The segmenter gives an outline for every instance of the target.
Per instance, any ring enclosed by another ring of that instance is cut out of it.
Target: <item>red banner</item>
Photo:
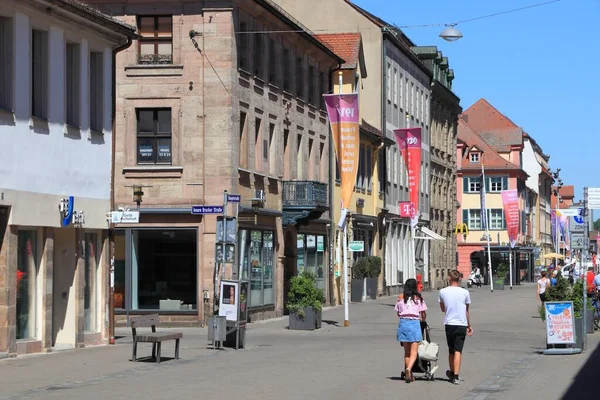
[[[330,122],[334,145],[338,166],[340,173],[342,208],[349,208],[355,186],[359,163],[359,152],[360,146],[358,96],[355,92],[351,94],[325,94],[324,97]]]
[[[397,144],[400,149],[407,169],[408,177],[409,199],[411,206],[411,224],[413,227],[417,224],[419,215],[418,214],[419,205],[420,187],[421,161],[421,127],[416,128],[400,129],[394,131]]]
[[[512,189],[510,190],[505,190],[501,192],[507,231],[511,248],[514,248],[516,244],[519,231],[519,224],[520,220],[519,215],[519,198],[517,189]]]

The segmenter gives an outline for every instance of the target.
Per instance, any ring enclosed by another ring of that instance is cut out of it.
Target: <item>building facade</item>
[[[46,351],[105,343],[108,331],[106,311],[109,263],[108,225],[105,214],[110,210],[110,182],[112,141],[113,53],[135,36],[133,28],[100,13],[69,1],[3,1],[0,11],[0,134],[3,144],[0,150],[0,314],[0,356]]]
[[[379,178],[381,182],[383,202],[381,209],[376,210],[383,238],[380,244],[384,256],[383,293],[389,294],[398,292],[401,284],[408,278],[415,278],[418,270],[424,281],[428,280],[427,271],[423,266],[429,264],[429,240],[416,240],[416,260],[412,260],[411,249],[410,225],[408,219],[400,217],[399,201],[408,201],[408,177],[401,153],[395,142],[394,129],[409,127],[422,127],[422,157],[419,212],[421,225],[427,227],[430,219],[429,180],[431,164],[429,151],[430,145],[429,123],[430,119],[431,71],[426,68],[411,49],[415,45],[398,29],[390,29],[391,25],[347,0],[333,0],[325,2],[310,0],[299,2],[292,0],[276,0],[280,5],[313,30],[325,30],[333,32],[360,32],[362,36],[366,66],[369,76],[361,80],[360,97],[360,117],[369,125],[382,132],[385,151],[379,150]],[[428,235],[419,232],[420,237]],[[316,8],[321,11],[314,14]],[[338,16],[332,20],[331,15]]]
[[[212,311],[215,265],[216,219],[215,215],[191,215],[192,205],[223,205],[224,192],[241,195],[241,203],[228,206],[228,215],[238,215],[237,263],[226,265],[224,276],[250,280],[250,319],[255,320],[283,315],[289,279],[304,270],[316,272],[319,286],[328,294],[329,268],[328,229],[329,133],[326,112],[320,94],[330,91],[330,72],[344,62],[323,43],[270,0],[208,2],[204,3],[181,1],[147,4],[111,1],[94,1],[100,9],[107,8],[117,18],[137,26],[141,38],[117,58],[117,103],[115,189],[115,207],[133,207],[131,186],[141,186],[143,193],[139,224],[118,224],[115,233],[115,304],[119,320],[124,320],[126,314],[156,310],[175,323],[201,324]]]
[[[431,120],[430,124],[431,136],[431,170],[430,175],[431,210],[430,214],[431,222],[430,229],[445,240],[435,240],[431,242],[429,267],[430,287],[438,289],[447,285],[448,273],[456,267],[456,236],[454,232],[456,225],[456,212],[457,196],[455,183],[457,170],[456,153],[458,126],[458,117],[462,111],[460,100],[452,91],[452,82],[454,78],[454,71],[450,69],[448,59],[434,46],[420,46],[411,48],[434,74],[431,86]]]

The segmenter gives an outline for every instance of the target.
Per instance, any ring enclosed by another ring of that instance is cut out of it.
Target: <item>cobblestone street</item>
[[[251,324],[247,334],[248,339],[247,350],[214,350],[206,347],[206,330],[185,328],[180,361],[167,359],[159,365],[147,362],[130,363],[131,336],[121,337],[116,345],[10,359],[0,362],[0,399],[124,399],[128,398],[285,399],[319,398],[338,399],[397,398],[399,394],[424,399],[529,399],[537,398],[560,399],[597,345],[598,334],[590,336],[590,351],[574,356],[544,356],[539,353],[544,347],[544,325],[536,315],[535,287],[530,285],[492,293],[486,288],[472,289],[472,321],[476,334],[466,342],[461,386],[452,386],[445,378],[447,350],[443,333],[442,316],[437,305],[437,292],[425,293],[429,306],[428,319],[432,329],[432,339],[440,344],[440,365],[435,382],[419,381],[409,385],[400,380],[402,352],[395,339],[396,318],[393,310],[394,298],[385,298],[350,306],[350,328],[343,328],[343,308],[327,309],[323,315],[323,329],[312,332],[287,331],[287,319]],[[149,346],[141,345],[137,356],[142,357],[150,352]],[[172,356],[173,346],[164,346],[163,355]]]

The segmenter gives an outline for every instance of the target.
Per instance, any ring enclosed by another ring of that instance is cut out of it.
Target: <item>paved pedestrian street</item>
[[[248,341],[246,350],[212,350],[206,346],[206,329],[185,328],[180,361],[172,360],[173,345],[164,347],[163,355],[168,357],[159,365],[149,362],[130,363],[131,336],[121,337],[116,345],[22,357],[0,361],[0,399],[193,399],[391,399],[395,398],[432,399],[561,399],[594,398],[585,388],[594,382],[594,371],[588,377],[582,368],[599,371],[600,350],[596,350],[600,333],[590,336],[590,351],[575,356],[544,356],[539,353],[545,347],[544,326],[536,311],[535,286],[528,285],[491,293],[486,287],[471,289],[474,336],[468,339],[465,348],[461,387],[452,385],[446,380],[447,350],[436,292],[424,293],[429,306],[428,321],[432,328],[432,339],[440,344],[440,366],[434,382],[421,380],[408,384],[400,380],[403,353],[395,338],[397,319],[393,310],[394,298],[389,297],[350,306],[350,328],[343,328],[343,307],[330,309],[323,312],[323,329],[312,332],[287,331],[287,319],[251,324],[247,333]],[[139,345],[138,357],[148,356],[151,346]]]

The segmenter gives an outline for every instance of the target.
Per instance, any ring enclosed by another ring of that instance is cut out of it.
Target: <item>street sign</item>
[[[351,252],[364,252],[364,241],[350,241],[348,244],[348,250]]]
[[[585,247],[584,233],[571,233],[571,248],[574,249],[584,249]]]
[[[244,216],[240,216],[239,218],[238,216],[238,221],[241,222],[253,222],[255,221],[255,217],[254,216],[250,217]]]
[[[227,197],[227,201],[233,203],[240,203],[241,201],[241,195],[235,194],[228,194]]]
[[[583,221],[577,217],[568,217],[570,218],[569,225],[569,231],[572,232],[577,232],[581,233],[584,232],[585,228]],[[582,222],[577,222],[580,221]]]
[[[582,214],[582,209],[576,208],[572,208],[570,209],[559,209],[559,213],[563,215],[564,216],[570,217],[574,217],[578,216]]]
[[[139,223],[139,211],[113,211],[111,214],[111,223],[121,223],[126,224],[135,223]]]
[[[217,242],[230,243],[237,243],[237,221],[235,217],[227,217],[225,224],[223,216],[218,216],[217,219],[216,234],[216,238]]]
[[[588,188],[587,191],[588,195],[587,196],[587,201],[588,209],[600,209],[600,188]]]
[[[215,214],[222,214],[223,212],[223,206],[208,206],[194,205],[196,206],[192,206],[191,214],[194,215]]]
[[[234,263],[235,257],[235,244],[223,244],[217,243],[215,249],[215,259],[216,263]]]

